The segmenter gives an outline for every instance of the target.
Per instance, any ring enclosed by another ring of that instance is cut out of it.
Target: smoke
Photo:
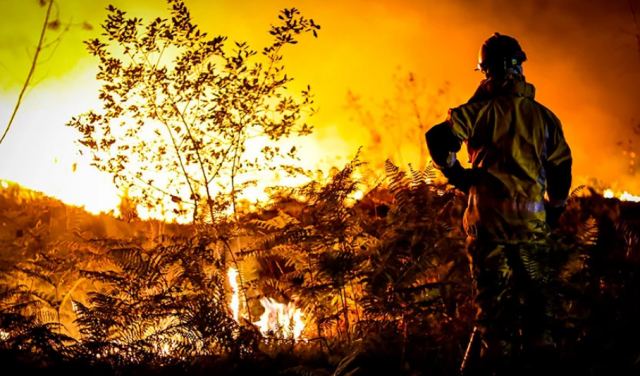
[[[434,92],[446,82],[450,82],[450,102],[438,105],[452,107],[463,102],[470,96],[481,77],[474,70],[479,46],[486,37],[497,31],[518,38],[530,58],[525,64],[526,78],[536,85],[538,100],[556,113],[563,122],[566,136],[574,152],[575,176],[593,177],[610,184],[618,184],[629,189],[640,190],[640,179],[630,174],[628,162],[619,143],[635,137],[633,146],[640,153],[640,141],[631,129],[640,122],[640,108],[637,101],[640,85],[640,53],[630,4],[638,8],[638,1],[592,1],[570,0],[556,1],[534,0],[515,2],[506,0],[456,1],[425,1],[399,0],[384,2],[351,1],[348,5],[328,2],[305,2],[303,7],[325,27],[320,40],[312,43],[313,54],[305,50],[298,75],[319,85],[320,103],[325,106],[321,119],[326,124],[345,124],[342,90],[349,89],[374,104],[393,96],[395,87],[394,74],[399,68],[425,81],[427,89]],[[342,129],[339,133],[353,144],[365,142],[367,138],[361,128],[350,126]],[[380,132],[382,139],[390,130],[382,128]],[[415,134],[416,139],[421,140],[422,134]]]
[[[310,156],[310,162],[321,160],[339,164],[354,154],[359,147],[379,143],[364,156],[380,159],[402,152],[402,163],[418,161],[424,134],[414,125],[415,119],[394,105],[400,97],[411,97],[403,82],[411,71],[421,90],[415,101],[425,115],[422,119],[425,127],[443,119],[447,109],[467,101],[482,77],[475,69],[479,45],[495,31],[517,37],[529,57],[524,66],[526,78],[537,87],[537,99],[556,113],[563,123],[566,136],[573,150],[576,176],[597,178],[608,184],[619,184],[621,188],[640,193],[640,173],[631,176],[619,142],[635,137],[635,150],[640,153],[640,142],[630,129],[640,122],[638,101],[640,82],[640,53],[630,3],[640,10],[640,0],[589,1],[577,0],[529,0],[525,1],[493,0],[393,0],[375,1],[299,0],[295,5],[322,26],[318,39],[306,38],[285,52],[287,68],[296,80],[290,88],[298,89],[310,84],[314,90],[319,111],[313,122],[316,126],[312,150],[323,150],[323,155]],[[110,2],[136,16],[151,17],[167,14],[164,0],[108,1],[58,0],[61,21],[88,22],[94,26],[93,32],[73,27],[63,38],[55,53],[38,67],[36,82],[7,142],[0,146],[0,178],[21,179],[7,161],[21,160],[20,172],[34,169],[39,161],[56,157],[41,157],[42,149],[35,148],[60,134],[65,120],[86,110],[87,98],[97,97],[96,82],[89,79],[95,71],[95,62],[88,57],[81,41],[99,34],[98,26],[106,16],[104,9]],[[267,43],[269,27],[280,9],[291,5],[291,1],[186,0],[196,23],[212,35],[228,35],[233,40],[245,40],[258,49]],[[29,59],[42,11],[35,1],[5,1],[6,21],[0,27],[0,69],[4,71],[0,85],[3,90],[1,108],[9,108]],[[348,92],[354,93],[371,116],[368,124],[348,106]],[[62,140],[56,137],[55,153],[67,155],[76,148],[72,139]],[[48,119],[57,119],[55,124],[43,124],[39,114],[49,107]],[[61,175],[61,184],[72,181],[73,176]],[[65,106],[56,105],[58,98],[65,98]],[[398,138],[398,131],[409,136]],[[47,182],[56,177],[43,177]]]
[[[632,128],[640,122],[640,110],[637,99],[640,87],[640,52],[636,43],[636,31],[629,5],[634,1],[582,1],[574,0],[513,2],[492,0],[480,6],[479,19],[487,18],[478,24],[484,31],[487,27],[509,30],[520,39],[530,58],[525,67],[526,76],[537,86],[539,100],[556,112],[563,122],[566,135],[573,149],[576,176],[595,177],[612,184],[617,183],[636,190],[640,187],[639,174],[629,174],[629,165],[618,143],[634,137]],[[640,149],[640,142],[635,135],[636,154]]]

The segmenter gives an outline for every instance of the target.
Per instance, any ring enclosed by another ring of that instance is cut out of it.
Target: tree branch
[[[40,53],[43,49],[44,39],[49,22],[52,7],[54,3],[54,0],[50,0],[47,9],[45,17],[36,50],[33,57],[31,66],[20,92],[10,118],[2,135],[0,138],[0,144],[3,142],[11,127],[22,102],[25,93],[28,88],[36,67]]]

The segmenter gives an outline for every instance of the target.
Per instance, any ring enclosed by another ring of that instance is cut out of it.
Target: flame
[[[340,3],[340,14],[359,14],[366,12],[366,17],[332,17],[334,10],[323,2],[310,2],[304,14],[321,20],[323,31],[332,30],[345,37],[322,33],[318,40],[308,41],[286,53],[294,59],[286,65],[298,82],[311,84],[319,102],[318,136],[314,141],[316,148],[298,148],[312,157],[306,164],[314,168],[318,156],[330,154],[351,155],[358,145],[376,145],[381,158],[400,151],[404,159],[398,163],[416,161],[420,147],[424,150],[422,131],[411,132],[411,143],[402,135],[419,121],[425,125],[442,120],[444,111],[470,95],[469,90],[481,79],[480,75],[468,74],[478,47],[491,30],[472,22],[452,29],[447,20],[450,14],[473,17],[480,10],[460,1],[427,4],[405,1],[382,1],[374,7],[363,7],[364,1]],[[97,173],[90,166],[90,158],[76,156],[73,141],[78,135],[62,126],[72,116],[99,105],[95,97],[100,85],[95,79],[95,61],[89,60],[80,40],[90,37],[82,28],[72,28],[67,36],[64,53],[52,53],[53,61],[43,61],[43,71],[55,71],[27,96],[6,144],[0,150],[0,160],[21,162],[0,165],[0,176],[57,196],[69,203],[85,205],[94,212],[116,209],[118,202],[118,192],[110,186],[110,178]],[[563,122],[574,151],[588,158],[576,158],[582,173],[605,175],[607,181],[621,171],[610,167],[617,162],[590,164],[588,159],[602,157],[605,153],[593,156],[594,146],[613,139],[616,133],[594,127],[592,132],[582,132],[573,124],[590,123],[609,123],[619,109],[625,108],[624,118],[635,118],[633,95],[624,95],[636,82],[629,78],[629,65],[618,65],[606,72],[608,78],[600,82],[586,81],[572,68],[578,60],[587,73],[600,72],[601,62],[577,55],[557,62],[553,51],[539,44],[531,54],[539,58],[526,64],[526,68],[551,108],[565,115]],[[256,2],[251,13],[233,5],[218,12],[209,3],[194,1],[190,6],[204,30],[218,29],[235,40],[261,40],[267,32],[262,28],[243,28],[243,21],[261,25],[264,19],[278,10],[277,1]],[[4,120],[13,107],[23,67],[31,61],[17,53],[33,45],[33,25],[6,25],[0,30],[8,42],[3,51],[8,72],[0,89],[0,114]],[[424,109],[418,114],[412,104],[385,117],[389,109],[380,102],[388,99],[393,106],[395,88],[403,77],[396,77],[398,62],[415,74],[401,97],[406,103],[412,99]],[[14,17],[26,14],[35,20],[42,16],[42,9],[33,2],[12,2],[6,11]],[[79,3],[74,9],[65,9],[97,27],[102,21],[103,13],[94,11],[90,4]],[[346,88],[352,88],[355,94],[364,97],[363,120],[350,121],[357,115],[345,105]],[[156,2],[144,2],[149,4],[136,6],[136,11],[146,20],[166,13],[165,7]],[[586,29],[568,36],[570,43],[594,42]],[[553,6],[541,16],[553,23],[564,8]],[[260,187],[246,192],[247,200],[268,200]],[[608,82],[620,83],[620,89],[603,101],[602,96]],[[614,23],[628,15],[619,9],[606,21]],[[626,64],[634,61],[636,49],[631,48],[624,50]],[[576,87],[577,96],[570,98],[565,95],[565,87]],[[524,32],[517,36],[525,45],[533,34]],[[392,127],[388,121],[406,124],[408,128]],[[442,90],[440,83],[453,80],[454,84]],[[248,153],[258,152],[259,148],[247,144]],[[585,26],[592,16],[581,12]],[[625,41],[628,36],[618,33],[619,42]],[[454,40],[456,49],[446,48]],[[591,53],[593,49],[583,48],[583,53]],[[430,77],[429,82],[422,82],[421,77]],[[607,43],[606,48],[620,43]],[[628,158],[637,158],[631,151]],[[425,46],[417,51],[415,45]],[[45,102],[56,106],[42,106]]]
[[[160,356],[167,356],[171,354],[171,347],[168,342],[167,344],[166,342],[161,345],[159,353]]]
[[[605,189],[603,193],[603,197],[608,198],[616,198],[622,201],[636,202],[640,202],[640,195],[635,195],[630,193],[626,191],[622,192],[615,192],[611,189]]]
[[[232,310],[234,320],[238,323],[239,317],[240,304],[239,293],[238,274],[238,270],[231,266],[228,270],[227,274],[232,291],[232,296],[230,304],[231,312]]]
[[[260,329],[263,336],[299,340],[306,325],[303,319],[303,312],[291,302],[287,304],[280,303],[271,298],[263,297],[260,301],[265,310],[258,321],[253,323]]]
[[[481,77],[470,72],[476,52],[483,39],[493,31],[469,22],[454,29],[445,20],[452,14],[474,17],[479,10],[460,1],[430,3],[428,12],[423,12],[426,2],[382,1],[374,7],[364,7],[365,2],[341,2],[340,14],[360,14],[366,12],[367,17],[332,17],[334,10],[323,2],[309,2],[304,15],[319,18],[325,31],[333,30],[344,38],[322,32],[319,38],[287,51],[287,67],[297,82],[311,84],[319,105],[318,117],[311,121],[318,128],[302,145],[296,141],[304,167],[311,169],[339,166],[361,145],[372,145],[367,156],[377,160],[400,154],[396,163],[417,162],[424,149],[423,129],[416,129],[443,120],[447,108],[468,97]],[[112,185],[110,177],[94,170],[89,154],[77,155],[76,132],[63,126],[71,117],[100,105],[96,97],[101,85],[95,78],[96,61],[89,58],[80,40],[90,36],[80,28],[70,28],[63,44],[64,53],[51,53],[53,60],[42,62],[44,72],[52,70],[26,97],[14,126],[0,149],[0,177],[56,197],[69,204],[84,206],[93,213],[117,209],[120,193]],[[619,134],[597,126],[584,133],[575,124],[615,123],[621,109],[626,109],[623,118],[636,118],[634,95],[626,95],[636,82],[629,78],[630,66],[620,65],[606,72],[608,79],[587,81],[573,67],[578,60],[587,73],[601,73],[599,61],[576,56],[558,61],[552,51],[539,44],[531,54],[539,58],[526,64],[526,69],[551,108],[565,115],[562,120],[576,158],[576,174],[588,174],[611,182],[627,166],[604,152],[603,143],[612,146]],[[274,15],[280,6],[273,1],[256,2],[251,13],[233,5],[221,11],[212,11],[216,6],[194,1],[190,6],[204,30],[216,29],[236,40],[258,41],[267,35],[264,27],[246,29],[242,26],[249,16],[251,24],[262,24],[267,15]],[[2,51],[8,74],[3,75],[0,90],[0,118],[7,119],[14,106],[24,67],[31,63],[28,54],[15,53],[33,47],[33,25],[24,23],[19,25],[4,25],[0,30],[7,43]],[[13,16],[28,15],[29,19],[40,19],[43,11],[35,2],[15,1],[5,10]],[[104,13],[94,11],[90,2],[79,2],[73,9],[65,9],[97,27],[103,20]],[[166,8],[155,1],[135,8],[145,20],[166,14]],[[261,185],[246,190],[241,198],[251,202],[269,200]],[[264,140],[252,139],[246,146],[248,159],[259,152]],[[359,111],[345,101],[347,87],[362,99]],[[593,42],[586,30],[568,36],[570,43]],[[164,217],[139,205],[140,219]],[[563,7],[552,7],[543,16],[553,23]],[[636,49],[622,50],[627,64],[634,61]],[[617,82],[621,88],[614,93],[605,90],[608,82]],[[250,177],[265,185],[273,183],[265,175]],[[619,9],[617,15],[606,19],[612,23],[627,15]],[[397,69],[399,60],[412,75],[407,77]],[[576,97],[565,96],[566,87],[575,87]],[[518,36],[525,45],[532,35],[524,32]],[[637,152],[630,151],[625,158],[637,160]],[[281,177],[275,184],[295,185]],[[593,159],[612,160],[607,163],[589,163]],[[618,32],[617,41],[621,43],[628,37]],[[591,16],[580,14],[586,26]],[[624,181],[625,189],[634,189],[630,181]],[[600,93],[611,94],[604,102]],[[446,48],[454,40],[456,49]],[[454,82],[449,86],[441,86],[448,81]],[[595,156],[592,150],[603,150]],[[426,46],[417,51],[415,45]],[[401,90],[395,99],[398,84]],[[586,54],[594,49],[582,49]],[[344,55],[335,51],[350,51]],[[258,48],[261,43],[250,43]]]
[[[286,304],[280,303],[271,298],[263,297],[260,301],[264,309],[259,321],[252,323],[257,326],[264,337],[274,337],[284,339],[289,339],[298,340],[302,339],[302,333],[306,325],[303,316],[303,312],[291,302]],[[232,297],[229,305],[235,321],[239,322],[240,312],[239,286],[238,279],[239,273],[236,268],[230,267],[227,272],[227,275],[232,292]]]
[[[364,196],[365,192],[362,190],[355,190],[351,196],[351,198],[356,201],[357,201],[361,200]]]
[[[640,195],[634,195],[626,191],[619,196],[620,200],[624,201],[639,202],[640,202]]]

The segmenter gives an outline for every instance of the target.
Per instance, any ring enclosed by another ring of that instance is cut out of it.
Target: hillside
[[[244,215],[237,225],[220,223],[213,227],[169,224],[158,221],[122,220],[108,214],[94,215],[15,185],[4,184],[0,196],[2,291],[0,311],[1,349],[8,367],[77,372],[89,366],[104,373],[153,374],[168,372],[242,374],[260,369],[263,374],[346,374],[357,369],[363,376],[384,368],[388,374],[453,374],[463,354],[473,313],[468,286],[470,282],[459,223],[465,197],[428,182],[418,175],[410,178],[398,169],[389,168],[386,188],[375,188],[355,203],[347,197],[355,188],[352,166],[348,166],[325,185],[314,184],[280,194],[268,208]],[[575,193],[552,239],[552,274],[563,302],[558,308],[558,354],[568,369],[599,375],[616,368],[622,374],[636,369],[640,346],[629,346],[640,332],[637,318],[640,313],[640,257],[637,204],[606,199],[585,187]],[[291,337],[285,329],[298,308],[303,327],[299,337]],[[229,268],[238,268],[240,274],[232,280]]]

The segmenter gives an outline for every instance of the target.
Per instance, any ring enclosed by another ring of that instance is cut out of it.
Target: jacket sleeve
[[[444,122],[434,126],[425,134],[428,149],[435,165],[442,171],[448,182],[463,192],[468,192],[473,182],[473,175],[469,169],[464,169],[455,156],[461,148],[462,141],[466,140],[468,134],[464,125],[459,123],[456,117],[456,108],[450,111],[448,119]]]
[[[436,166],[440,169],[448,168],[452,167],[456,160],[455,155],[461,148],[461,142],[453,133],[449,122],[445,121],[432,127],[425,135],[428,149],[431,156]]]
[[[564,206],[568,197],[572,180],[572,160],[571,151],[568,144],[565,139],[560,122],[554,115],[547,129],[547,138],[546,142],[547,154],[547,158],[545,164],[545,168],[547,176],[547,193],[551,206]]]
[[[450,110],[447,120],[432,127],[426,134],[426,141],[431,157],[438,168],[443,169],[452,167],[456,161],[456,153],[460,151],[462,142],[468,138],[469,130],[468,124],[469,124],[468,114],[460,107]]]

